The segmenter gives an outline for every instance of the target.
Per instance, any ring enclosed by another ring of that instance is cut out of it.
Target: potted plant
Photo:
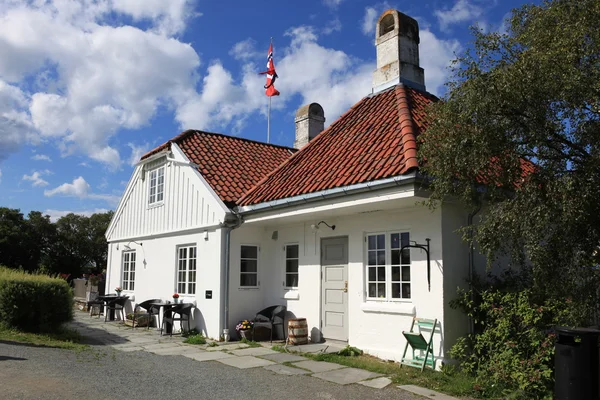
[[[173,301],[176,305],[179,301],[179,295],[178,293],[174,293],[172,297],[173,297]]]
[[[252,329],[254,324],[252,321],[246,320],[241,320],[236,326],[236,331],[237,331],[240,338],[245,338],[248,340],[252,340]]]
[[[124,290],[119,286],[118,285],[115,289],[115,291],[117,294],[117,296],[120,296],[122,291]]]

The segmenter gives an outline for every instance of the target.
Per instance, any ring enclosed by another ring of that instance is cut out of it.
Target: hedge
[[[52,332],[59,328],[61,324],[70,321],[73,315],[73,295],[71,289],[65,280],[54,278],[39,274],[31,274],[6,268],[0,266],[0,322],[12,328],[30,332]]]

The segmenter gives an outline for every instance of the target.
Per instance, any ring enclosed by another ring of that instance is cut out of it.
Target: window
[[[258,247],[250,245],[241,245],[240,278],[240,287],[258,287]]]
[[[298,288],[298,281],[299,273],[298,269],[299,263],[299,244],[294,244],[290,245],[285,245],[285,288]]]
[[[392,300],[399,299],[411,299],[411,289],[410,282],[411,278],[410,267],[410,249],[407,248],[400,252],[401,247],[409,244],[409,232],[395,233],[385,233],[371,234],[367,235],[367,298],[374,299]]]
[[[160,203],[164,200],[164,167],[160,167],[149,172],[149,205]]]
[[[178,262],[177,285],[177,292],[181,294],[195,294],[196,288],[196,276],[197,254],[197,250],[196,246],[182,246],[178,248]]]
[[[122,256],[123,262],[123,268],[122,289],[128,291],[133,291],[135,284],[135,274],[136,252],[134,251],[125,251]]]

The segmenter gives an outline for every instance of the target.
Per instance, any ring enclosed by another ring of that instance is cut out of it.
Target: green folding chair
[[[402,332],[407,341],[403,355],[399,366],[405,365],[421,369],[422,372],[427,366],[435,370],[435,361],[433,353],[433,338],[437,324],[437,319],[430,319],[418,318],[414,317],[409,331],[404,331]],[[428,341],[426,341],[421,332],[422,328],[432,330]],[[409,344],[412,349],[412,358],[407,360],[406,356]],[[422,354],[418,354],[414,351],[416,350]],[[421,352],[425,352],[424,357]],[[417,330],[415,330],[415,325],[417,326]]]

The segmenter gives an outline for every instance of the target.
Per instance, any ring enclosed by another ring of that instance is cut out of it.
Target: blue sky
[[[28,0],[0,0],[0,189],[0,206],[45,212],[55,219],[69,212],[85,214],[114,209],[140,155],[186,129],[203,129],[266,142],[266,97],[263,90],[265,63],[270,36],[274,42],[274,59],[279,77],[276,86],[282,95],[273,99],[271,143],[292,146],[294,138],[294,111],[303,104],[315,101],[323,105],[328,124],[371,90],[371,75],[375,67],[374,28],[377,17],[387,8],[395,8],[417,19],[420,25],[420,54],[428,91],[443,96],[449,61],[470,44],[469,26],[476,23],[487,30],[499,30],[508,12],[524,2],[491,0],[418,0],[378,2],[358,0],[316,0],[273,2],[186,0]]]

